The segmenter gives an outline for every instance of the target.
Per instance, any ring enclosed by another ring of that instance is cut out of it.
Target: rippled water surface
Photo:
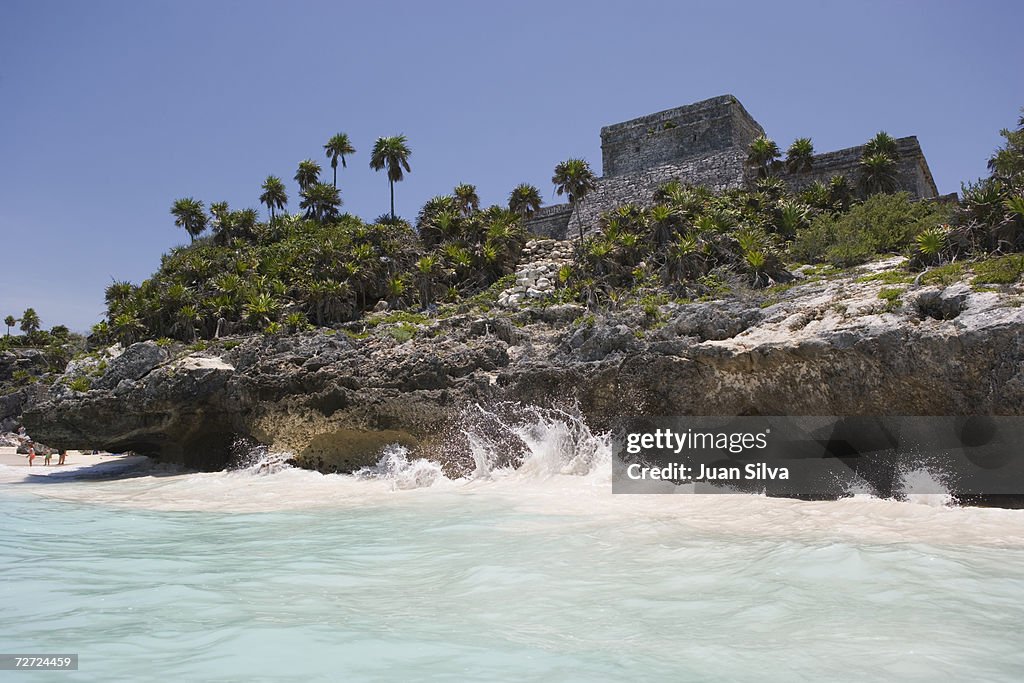
[[[968,509],[864,499],[811,503],[747,496],[612,496],[605,461],[583,475],[565,472],[566,459],[544,454],[543,438],[520,470],[452,482],[425,472],[425,464],[386,464],[360,477],[327,476],[294,470],[175,475],[159,472],[121,480],[28,481],[12,470],[0,473],[0,640],[3,652],[79,652],[78,673],[32,673],[32,680],[251,680],[780,681],[954,680],[1020,681],[1024,663],[1024,514],[1015,511]]]

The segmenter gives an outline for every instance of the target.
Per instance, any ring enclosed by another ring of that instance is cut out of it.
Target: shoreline
[[[54,453],[49,466],[45,465],[45,456],[38,455],[31,469],[35,475],[38,469],[67,472],[94,466],[100,464],[122,461],[135,456],[102,452],[95,455],[90,452],[85,452],[74,450],[68,450],[65,465],[56,465],[60,455]],[[26,469],[30,469],[27,455],[17,453],[17,447],[0,447],[0,465],[8,467],[22,467]]]

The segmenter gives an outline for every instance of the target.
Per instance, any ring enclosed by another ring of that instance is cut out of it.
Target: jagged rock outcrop
[[[1024,405],[1024,310],[1019,286],[977,292],[961,282],[946,287],[900,283],[898,296],[879,294],[894,287],[863,276],[894,265],[890,262],[840,276],[812,276],[793,286],[712,302],[663,304],[654,316],[636,306],[597,320],[575,305],[528,308],[489,317],[457,316],[418,326],[411,340],[386,323],[364,335],[319,331],[290,336],[265,336],[216,345],[202,352],[162,349],[151,343],[136,345],[111,362],[89,391],[75,393],[60,381],[24,414],[32,436],[52,445],[138,451],[203,468],[224,466],[229,442],[241,435],[292,452],[300,465],[328,471],[347,471],[373,461],[383,444],[400,441],[435,453],[453,434],[462,407],[508,399],[543,405],[576,402],[593,427],[604,428],[618,415],[728,414],[845,415],[1023,414]]]
[[[0,432],[14,431],[20,424],[22,411],[25,405],[45,393],[44,387],[37,384],[38,380],[47,373],[49,364],[45,350],[30,348],[25,348],[12,351],[0,352]]]

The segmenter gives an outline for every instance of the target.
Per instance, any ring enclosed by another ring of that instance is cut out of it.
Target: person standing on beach
[[[51,463],[52,454],[52,450],[46,450],[45,454],[44,455],[44,465],[48,467]]]
[[[35,446],[29,445],[28,452],[28,457],[29,467],[33,466],[33,462],[36,455],[34,447]]]
[[[66,460],[67,454],[67,450],[62,448],[59,452],[59,456],[58,465],[64,465]]]

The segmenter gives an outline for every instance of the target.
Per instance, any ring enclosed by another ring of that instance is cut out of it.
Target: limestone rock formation
[[[292,452],[300,465],[325,471],[349,471],[374,461],[383,445],[400,441],[434,455],[459,434],[458,415],[465,406],[510,400],[539,405],[576,403],[593,428],[604,429],[620,415],[877,415],[1024,414],[1024,310],[1019,285],[996,291],[976,291],[961,282],[947,286],[904,284],[898,298],[878,296],[885,285],[871,273],[895,265],[890,261],[838,276],[811,276],[792,286],[715,301],[663,304],[655,315],[633,307],[597,320],[576,305],[540,306],[485,317],[455,316],[418,326],[414,337],[405,341],[384,323],[364,336],[323,330],[291,336],[265,336],[218,344],[203,352],[169,352],[149,344],[135,345],[110,364],[88,392],[71,391],[60,381],[24,413],[31,435],[53,446],[132,450],[202,468],[224,467],[231,440],[244,437]]]

